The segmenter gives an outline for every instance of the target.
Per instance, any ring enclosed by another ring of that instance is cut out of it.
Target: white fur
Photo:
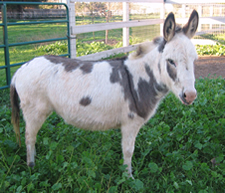
[[[154,114],[160,101],[167,93],[157,93],[158,101],[145,118],[141,117],[135,112],[131,112],[129,100],[125,100],[123,87],[118,83],[114,83],[110,82],[110,76],[112,72],[112,68],[108,61],[100,61],[95,63],[91,72],[85,74],[78,68],[71,72],[67,72],[62,64],[54,64],[42,56],[36,58],[24,65],[14,74],[11,85],[15,87],[21,102],[21,106],[26,124],[27,164],[34,163],[36,136],[43,123],[50,114],[54,111],[62,117],[68,123],[83,129],[96,130],[103,130],[120,127],[122,132],[122,146],[124,158],[124,164],[128,165],[128,173],[132,177],[131,160],[133,154],[135,139],[142,125],[150,119]],[[163,52],[158,52],[158,46],[152,42],[143,44],[141,55],[133,52],[125,62],[125,66],[133,78],[134,89],[138,91],[138,84],[140,80],[151,81],[145,69],[147,64],[153,73],[154,77],[159,85],[164,85],[170,90],[179,98],[183,92],[196,92],[194,86],[195,79],[193,63],[197,56],[195,49],[189,38],[181,32],[175,35],[165,46]],[[167,59],[172,59],[176,62],[177,81],[172,80],[167,71],[166,66]],[[90,105],[84,106],[79,103],[83,96],[87,96],[92,99]],[[137,96],[139,101],[141,96]],[[119,74],[120,78],[123,75]]]

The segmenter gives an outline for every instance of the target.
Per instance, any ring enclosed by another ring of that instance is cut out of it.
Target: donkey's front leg
[[[27,156],[27,165],[30,167],[34,167],[35,165],[35,161],[36,151],[35,147],[36,137],[36,133],[34,134],[35,133],[30,133],[30,131],[28,131],[27,127],[26,129],[26,140]]]
[[[133,152],[134,152],[135,140],[140,128],[138,127],[130,126],[131,125],[127,126],[122,126],[121,131],[122,129],[122,147],[124,159],[124,165],[127,165],[127,170],[129,177],[133,178],[132,173],[132,168],[131,163]]]

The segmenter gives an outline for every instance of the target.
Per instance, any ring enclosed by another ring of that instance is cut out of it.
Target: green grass
[[[103,132],[93,132],[81,130],[65,124],[55,113],[49,117],[38,134],[36,147],[37,151],[36,165],[33,170],[26,166],[25,125],[21,114],[20,123],[22,143],[22,148],[18,147],[10,120],[11,112],[9,102],[9,90],[1,90],[0,97],[0,188],[2,192],[85,192],[99,192],[163,192],[179,192],[183,193],[190,192],[205,193],[224,192],[225,186],[225,146],[224,142],[225,122],[225,117],[224,113],[225,105],[225,80],[221,78],[215,79],[206,79],[198,79],[196,83],[196,88],[198,92],[198,97],[192,106],[184,106],[171,94],[162,102],[155,116],[147,123],[143,127],[140,131],[136,141],[135,150],[133,158],[133,174],[136,180],[126,179],[125,167],[122,164],[121,135],[119,130],[110,130]],[[212,165],[211,159],[216,158],[216,164]]]
[[[13,43],[22,42],[39,40],[44,39],[50,39],[54,38],[65,37],[67,34],[66,24],[63,24],[60,23],[56,24],[38,24],[24,25],[8,26],[8,39],[9,43]],[[0,33],[0,37],[2,38],[3,36],[3,28],[1,27]],[[0,44],[3,44],[3,40],[4,39],[0,39]]]
[[[222,56],[224,56],[225,54],[225,45],[215,44],[217,45],[196,45],[196,50],[199,56],[200,54],[200,56],[207,55]]]

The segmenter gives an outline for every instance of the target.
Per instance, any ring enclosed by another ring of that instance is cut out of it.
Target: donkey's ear
[[[175,25],[176,27],[174,15],[171,11],[167,17],[164,23],[163,31],[164,37],[164,39],[168,42],[172,39],[175,34]]]
[[[187,37],[191,39],[194,36],[198,26],[199,21],[199,17],[197,11],[195,10],[193,10],[191,14],[188,22],[183,28],[184,35],[185,33]]]

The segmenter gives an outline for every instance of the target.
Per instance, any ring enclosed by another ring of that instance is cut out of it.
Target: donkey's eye
[[[176,68],[175,62],[171,59],[167,59],[167,60],[170,64],[175,66]]]

